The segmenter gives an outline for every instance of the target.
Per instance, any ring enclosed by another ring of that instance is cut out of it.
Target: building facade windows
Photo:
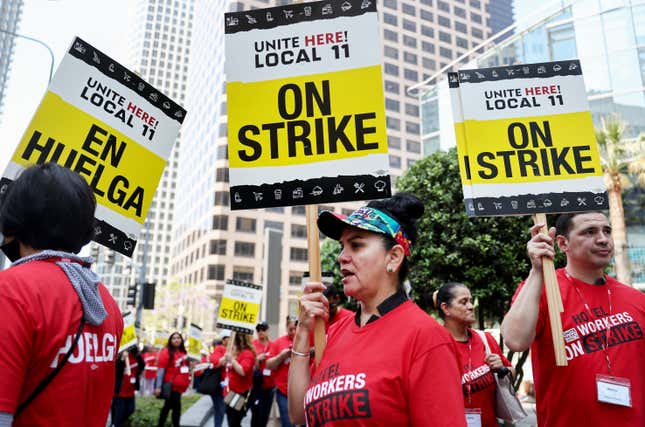
[[[214,255],[226,255],[227,240],[223,239],[219,239],[215,240],[211,240],[209,246],[209,254]]]
[[[254,280],[254,273],[253,268],[247,267],[235,266],[233,272],[233,279],[244,282],[248,282],[252,283]]]
[[[251,257],[251,258],[255,256],[255,243],[250,242],[246,242],[236,241],[234,244],[234,255],[242,257]]]
[[[215,230],[227,230],[228,228],[228,216],[226,215],[215,215],[213,216],[212,229]]]
[[[254,233],[256,230],[256,219],[251,218],[237,217],[236,220],[236,231],[250,233]]]
[[[307,229],[305,225],[297,224],[292,224],[291,227],[291,237],[293,238],[306,239],[307,237]]]
[[[302,282],[302,280],[303,272],[295,271],[290,271],[289,274],[289,285],[292,286],[301,286]]]
[[[214,204],[217,206],[228,206],[229,204],[229,192],[227,191],[216,191],[215,193],[214,200]]]
[[[404,3],[402,5],[402,12],[407,15],[414,16],[416,16],[416,7],[410,4]]]
[[[225,280],[225,266],[221,264],[216,264],[218,265],[210,265],[208,266],[207,275],[207,280]]]
[[[264,222],[264,226],[265,230],[267,228],[276,229],[282,231],[284,228],[284,223],[279,221],[275,221],[267,220]]]
[[[403,21],[403,28],[408,31],[416,32],[416,23],[412,21],[405,19]]]
[[[290,259],[291,261],[295,261],[306,262],[308,257],[307,256],[307,249],[305,248],[301,248],[291,247],[290,250]]]
[[[386,98],[385,100],[385,104],[386,110],[398,112],[400,108],[400,106],[399,101],[394,100],[392,99]]]

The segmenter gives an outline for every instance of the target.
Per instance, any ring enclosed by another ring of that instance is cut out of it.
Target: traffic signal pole
[[[144,284],[146,280],[147,257],[149,233],[148,232],[149,222],[147,219],[144,223],[144,228],[145,238],[143,244],[143,251],[142,262],[139,269],[138,282],[139,291],[138,292],[140,296],[136,306],[135,327],[140,332],[141,327],[143,308],[143,302]]]

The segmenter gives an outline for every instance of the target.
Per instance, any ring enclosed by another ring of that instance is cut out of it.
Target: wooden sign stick
[[[232,353],[233,350],[236,333],[235,331],[231,331],[231,336],[230,334],[229,340],[227,344],[227,349],[225,350],[229,353]]]
[[[316,224],[318,215],[318,209],[317,205],[306,205],[306,218],[307,230],[308,250],[309,280],[312,282],[321,282],[321,272],[320,253],[319,234],[318,229]],[[314,325],[314,342],[316,366],[320,363],[321,357],[326,345],[326,337],[324,320],[316,317]]]
[[[554,263],[552,259],[542,257],[543,267],[543,272],[547,302],[556,362],[556,366],[567,366],[567,362],[564,347],[564,341],[560,313],[563,312],[563,306],[555,271]],[[540,231],[543,234],[548,234],[548,227],[545,213],[538,213],[533,216],[534,224],[544,224]]]

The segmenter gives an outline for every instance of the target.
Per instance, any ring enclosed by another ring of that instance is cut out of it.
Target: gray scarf
[[[75,254],[59,251],[49,250],[45,250],[35,254],[27,256],[16,261],[11,265],[14,266],[33,261],[47,259],[55,257],[62,258],[56,263],[62,269],[69,279],[80,299],[83,309],[84,316],[86,322],[92,325],[101,325],[107,316],[107,315],[98,287],[100,280],[97,274],[89,268],[93,260],[91,257],[80,257]]]

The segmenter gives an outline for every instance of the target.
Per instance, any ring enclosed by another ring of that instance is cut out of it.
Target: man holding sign
[[[527,246],[532,268],[526,281],[521,284],[514,297],[514,301],[502,324],[502,333],[509,348],[514,351],[523,351],[531,347],[536,391],[538,424],[542,426],[603,425],[640,426],[645,424],[644,396],[645,392],[645,377],[643,328],[645,324],[645,295],[605,275],[604,270],[610,263],[614,247],[609,223],[604,214],[597,212],[562,214],[547,235],[538,232],[545,224],[537,224],[531,228],[532,237]],[[554,240],[567,257],[567,266],[556,273],[564,310],[561,317],[568,365],[560,367],[554,365],[554,351],[545,293],[543,289],[544,278],[542,267],[543,258],[551,259],[555,256]]]

